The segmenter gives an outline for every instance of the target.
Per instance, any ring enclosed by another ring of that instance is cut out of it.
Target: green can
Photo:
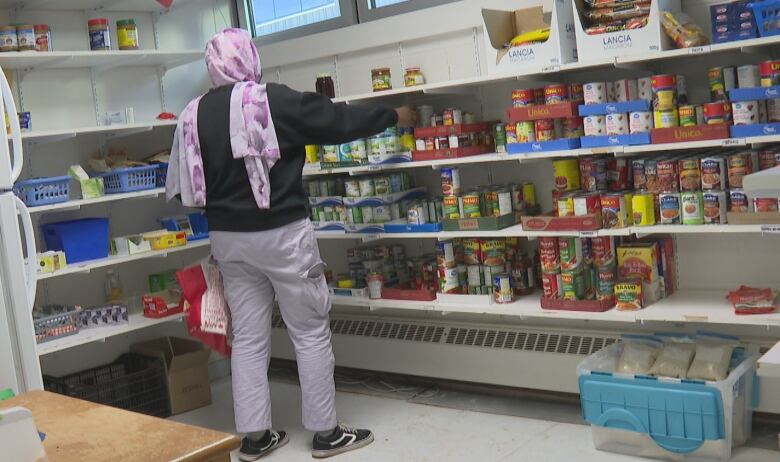
[[[480,193],[477,191],[472,191],[465,194],[462,199],[463,207],[463,218],[479,218],[483,216],[481,208],[481,204],[482,202]]]
[[[324,207],[320,205],[316,205],[318,206],[312,206],[311,209],[311,217],[312,221],[321,221],[320,218],[321,215],[324,214]]]
[[[568,272],[563,272],[561,276],[563,299],[568,300],[578,301],[586,299],[586,276],[584,268],[577,269],[579,270]]]
[[[495,142],[496,152],[502,153],[506,152],[506,147],[507,141],[505,127],[504,123],[499,123],[494,126],[494,136]]]
[[[363,224],[363,217],[362,212],[360,207],[348,207],[346,210],[347,222],[351,224]]]
[[[324,206],[321,213],[320,214],[320,221],[332,222],[335,218],[334,209],[332,206]]]
[[[680,200],[682,212],[682,224],[689,225],[700,225],[704,224],[703,195],[701,191],[694,191],[692,192],[682,192],[680,195]]]

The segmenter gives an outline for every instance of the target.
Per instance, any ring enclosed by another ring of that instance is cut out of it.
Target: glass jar
[[[120,50],[135,50],[139,49],[139,44],[137,26],[134,19],[118,20],[117,23],[117,28],[118,46]]]
[[[36,44],[34,28],[32,25],[17,25],[16,29],[18,45],[18,51],[35,51],[36,47]]]
[[[17,30],[15,26],[0,26],[0,51],[5,52],[18,51],[18,47]]]
[[[519,253],[513,263],[511,275],[514,292],[516,296],[528,295],[534,292],[536,280],[533,263],[527,253]]]
[[[316,84],[316,93],[324,95],[330,98],[335,98],[335,86],[332,77],[327,73],[321,73],[317,75]]]
[[[90,49],[94,51],[106,51],[111,50],[111,41],[108,20],[104,18],[96,18],[88,21],[90,46]]]
[[[404,83],[406,87],[416,86],[425,84],[425,79],[419,67],[411,67],[405,69]]]
[[[49,26],[44,24],[39,24],[34,26],[35,37],[36,51],[42,52],[53,51],[51,36],[51,32]]]
[[[376,69],[372,69],[372,86],[374,92],[383,91],[392,89],[391,77],[390,68],[378,68]]]

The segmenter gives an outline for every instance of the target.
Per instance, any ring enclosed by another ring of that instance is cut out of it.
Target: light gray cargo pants
[[[331,305],[319,252],[312,225],[307,218],[273,230],[247,233],[211,231],[212,254],[218,263],[224,280],[225,295],[231,311],[233,332],[232,379],[236,426],[239,433],[262,431],[272,428],[271,401],[267,375],[271,346],[271,322],[275,294],[278,300],[282,316],[295,349],[302,392],[303,424],[307,430],[318,432],[336,428],[334,371],[335,361],[332,351],[329,318]]]

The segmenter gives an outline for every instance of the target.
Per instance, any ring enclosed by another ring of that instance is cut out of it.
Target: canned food
[[[601,209],[600,194],[596,193],[589,193],[591,194],[586,194],[574,196],[573,202],[574,216],[583,216],[593,214],[601,215]],[[559,206],[560,208],[560,201]]]
[[[771,150],[765,150],[759,152],[758,170],[765,170],[780,165],[780,151],[777,153]]]
[[[480,287],[484,284],[483,265],[467,265],[467,279],[470,292],[473,287]]]
[[[363,220],[362,211],[360,207],[347,207],[346,211],[347,213],[347,222],[350,224],[362,224]]]
[[[360,207],[360,211],[362,218],[362,223],[367,224],[374,223],[373,207],[369,206],[363,206],[365,207]]]
[[[515,124],[516,143],[524,143],[533,142],[537,140],[536,135],[536,124],[532,121],[522,121]]]
[[[598,278],[597,274],[597,268],[589,264],[584,270],[585,284],[585,300],[595,300],[597,297]]]
[[[644,303],[642,291],[643,284],[641,280],[637,278],[638,279],[625,279],[617,281],[614,288],[614,291],[616,303],[616,309],[620,311],[630,311],[642,309]]]
[[[607,135],[621,135],[629,133],[629,129],[628,114],[624,113],[615,113],[611,114],[606,114],[606,131]]]
[[[737,68],[737,84],[738,88],[756,88],[761,86],[759,66],[755,65],[744,65]]]
[[[736,87],[736,78],[735,69],[732,67],[716,67],[709,69],[708,73],[710,92],[711,96],[710,100],[716,102],[728,101],[728,92]]]
[[[766,101],[767,113],[767,122],[771,123],[775,123],[780,122],[780,99],[771,99]]]
[[[624,193],[615,193],[611,194],[601,194],[601,207],[603,226],[608,229],[620,228],[624,228],[631,225],[628,219],[626,204],[626,199]]]
[[[701,172],[699,159],[695,158],[681,159],[678,164],[679,176],[679,189],[682,191],[695,191],[701,189]]]
[[[583,120],[581,117],[574,117],[562,119],[562,138],[569,139],[578,138],[584,135]]]
[[[701,167],[702,182],[701,185],[703,190],[717,190],[725,188],[726,162],[723,157],[705,157],[707,158],[702,158],[700,163]]]
[[[629,131],[631,134],[638,133],[647,133],[654,127],[653,114],[648,111],[640,111],[636,112],[629,113]]]
[[[570,272],[565,272],[561,274],[561,279],[562,299],[576,301],[586,299],[586,283],[585,272],[582,268],[578,270]]]
[[[374,178],[374,188],[376,195],[384,195],[392,193],[392,189],[389,176],[378,176]]]
[[[656,111],[668,111],[676,108],[678,103],[677,98],[678,94],[677,81],[677,76],[673,74],[666,74],[664,75],[656,75],[652,76],[651,81],[653,96],[653,109]]]
[[[456,220],[461,218],[459,202],[458,197],[454,196],[445,196],[443,200],[443,214],[445,219]]]
[[[534,121],[535,127],[535,137],[537,142],[551,141],[556,138],[555,128],[555,124],[553,120],[549,119],[543,119]]]
[[[727,219],[726,215],[727,209],[727,204],[726,193],[723,191],[708,191],[703,193],[703,206],[704,224],[723,224],[727,223]]]
[[[359,180],[353,179],[349,179],[344,182],[345,189],[345,193],[347,197],[359,197],[361,196]]]
[[[424,140],[425,144],[425,150],[429,151],[431,150],[435,150],[436,147],[435,138],[430,137],[432,138],[427,138]]]
[[[479,192],[471,192],[464,195],[462,200],[463,202],[463,218],[479,218],[482,216],[481,207],[481,198]]]
[[[587,157],[579,159],[579,166],[581,182],[581,187],[584,191],[593,192],[607,189],[608,185],[607,180],[607,163],[605,158],[601,157]]]
[[[591,82],[583,85],[583,92],[584,100],[585,104],[600,104],[607,103],[606,82]]]
[[[523,190],[522,185],[512,185],[510,193],[511,193],[511,197],[512,207],[515,212],[519,212],[524,211],[527,207],[523,195]]]
[[[320,161],[320,155],[319,146],[313,145],[305,145],[305,163],[316,163]]]
[[[495,216],[498,208],[498,203],[497,190],[491,189],[484,189],[482,192],[481,206],[481,210],[482,216]]]
[[[679,187],[678,162],[673,160],[659,160],[656,164],[656,179],[654,188],[647,187],[651,192],[656,193],[662,191],[676,191]]]
[[[579,103],[584,103],[584,89],[582,84],[576,83],[570,83],[569,86],[569,98],[572,102]]]
[[[661,224],[681,224],[681,212],[680,193],[676,192],[664,192],[659,195],[660,211],[660,220]]]
[[[535,89],[520,89],[518,90],[513,90],[512,97],[513,107],[524,107],[536,104]]]
[[[581,238],[583,259],[581,260],[584,264],[589,266],[593,264],[592,242],[590,238]]]
[[[730,155],[727,158],[728,184],[730,188],[742,188],[743,179],[749,172],[749,154],[744,152]]]
[[[521,253],[516,260],[512,263],[511,276],[512,287],[515,295],[527,295],[533,292],[535,285],[535,278],[534,269],[531,261],[526,254]]]
[[[735,102],[731,103],[733,121],[734,125],[751,125],[759,123],[759,118],[758,101],[747,101],[745,102]]]
[[[506,153],[507,138],[504,124],[499,123],[494,126],[494,136],[495,142],[496,152],[501,153]]]
[[[497,190],[497,208],[498,209],[494,208],[493,213],[494,216],[502,216],[507,215],[512,213],[513,209],[512,198],[512,194],[510,190],[505,188]]]
[[[580,176],[578,160],[576,158],[572,159],[557,159],[552,162],[554,174],[555,188],[560,191],[571,191],[579,189],[581,185],[580,180]]]
[[[704,223],[703,206],[703,197],[701,192],[696,191],[694,192],[685,192],[681,193],[682,220],[682,224],[687,225],[700,225]]]
[[[768,87],[780,85],[780,60],[776,60],[772,61],[767,61],[763,62],[759,65],[759,69],[761,78],[761,87]]]
[[[679,126],[679,116],[678,111],[675,107],[671,109],[657,110],[654,111],[654,128],[670,128],[674,127]]]
[[[598,300],[605,301],[610,300],[614,298],[614,291],[616,279],[616,269],[614,263],[596,268],[597,276],[596,297]]]
[[[560,271],[560,258],[558,241],[558,237],[539,237],[538,240],[541,268],[543,273],[557,272]]]
[[[434,138],[434,149],[439,150],[444,150],[449,149],[450,145],[449,144],[449,138],[446,136],[440,136]]]
[[[632,198],[633,224],[636,226],[652,226],[656,224],[655,209],[655,198],[653,194],[646,192],[640,192],[635,194]]]
[[[779,206],[778,199],[773,197],[758,197],[753,199],[754,208],[755,212],[777,212]]]
[[[494,302],[501,304],[510,303],[514,301],[514,293],[511,282],[511,277],[507,274],[497,274],[493,276],[493,284]]]
[[[506,260],[505,254],[506,250],[506,241],[502,239],[486,239],[481,242],[481,252],[484,264],[490,266],[506,265]]]
[[[726,123],[726,107],[729,103],[719,102],[714,103],[705,103],[703,106],[704,116],[704,120],[705,124],[709,125],[713,125],[722,124]]]
[[[578,237],[559,237],[558,240],[561,270],[565,272],[568,271],[572,271],[583,266],[583,246],[582,239]]]
[[[329,145],[322,146],[323,152],[323,156],[322,161],[328,163],[339,163],[339,150],[338,146]]]
[[[547,299],[559,299],[563,297],[562,286],[562,275],[559,273],[542,273],[542,283],[543,297]]]
[[[608,158],[607,165],[608,189],[611,191],[620,191],[629,189],[632,172],[630,172],[631,167],[627,159],[621,158]]]
[[[679,107],[678,111],[679,113],[679,125],[683,127],[695,126],[697,125],[696,110],[695,106],[691,105],[684,105]]]
[[[458,168],[454,167],[443,167],[441,170],[441,178],[442,192],[444,196],[459,196],[461,192],[460,173]]]
[[[462,241],[463,251],[463,259],[465,264],[470,265],[480,264],[483,263],[482,250],[482,239],[465,239]]]
[[[541,105],[545,104],[545,96],[544,87],[542,87],[534,89],[535,101],[536,104]]]
[[[598,267],[610,266],[615,264],[615,253],[614,238],[610,236],[601,236],[599,237],[591,238],[591,249],[593,261],[593,264]]]
[[[523,199],[527,207],[534,207],[537,205],[536,198],[536,194],[535,185],[530,182],[525,182],[522,187],[523,193]]]
[[[563,84],[555,84],[544,87],[544,98],[545,104],[554,104],[569,102],[568,86]]]
[[[355,140],[349,143],[349,147],[351,156],[353,162],[362,163],[368,163],[368,152],[366,146],[366,139],[358,139],[360,140]]]
[[[729,191],[729,211],[732,212],[742,212],[742,213],[750,211],[750,203],[748,199],[747,194],[741,189],[733,189]]]

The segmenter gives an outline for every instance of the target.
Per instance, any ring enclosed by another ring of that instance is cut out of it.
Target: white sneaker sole
[[[267,456],[282,447],[289,443],[289,435],[285,435],[285,437],[277,443],[277,445],[267,452],[263,454],[259,455],[252,455],[244,454],[239,451],[239,460],[242,462],[253,462]]]
[[[353,444],[330,450],[312,450],[312,457],[318,459],[322,459],[331,457],[355,450],[365,447],[369,445],[374,441],[374,437],[373,432],[369,437],[359,442],[353,443]]]

